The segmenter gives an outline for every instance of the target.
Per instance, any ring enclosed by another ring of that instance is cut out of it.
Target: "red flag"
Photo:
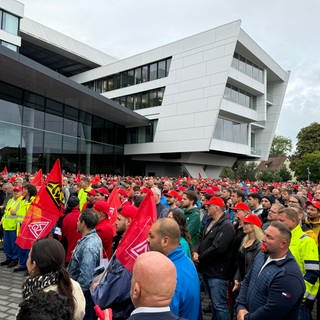
[[[6,165],[3,170],[0,174],[3,175],[8,175],[8,171]]]
[[[110,207],[109,212],[109,219],[110,223],[112,226],[114,234],[115,236],[116,232],[115,223],[117,219],[117,210],[120,206],[121,208],[121,202],[119,198],[118,191],[117,187],[116,186],[111,193],[107,201]]]
[[[80,171],[78,171],[76,178],[74,180],[75,183],[80,183],[81,179]]]
[[[60,216],[62,215],[63,209],[62,177],[60,163],[59,159],[57,159],[45,182],[40,189],[34,200],[31,204],[21,227],[20,232],[17,238],[16,243],[23,249],[30,249],[35,240],[46,237],[52,229]]]
[[[39,169],[39,170],[36,174],[32,181],[32,184],[36,186],[37,187],[41,187],[43,182],[43,178],[42,169]]]
[[[93,185],[97,185],[100,181],[100,176],[99,175],[95,175],[91,180],[91,184]]]
[[[116,252],[116,256],[123,266],[131,272],[132,272],[134,263],[136,258],[141,254],[148,251],[148,245],[147,241],[149,230],[152,224],[156,219],[157,215],[156,212],[156,208],[154,198],[152,191],[149,191],[140,205],[136,216],[132,222],[129,226],[122,239],[118,247]]]

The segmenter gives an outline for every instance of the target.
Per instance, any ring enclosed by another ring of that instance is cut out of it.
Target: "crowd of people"
[[[23,314],[31,315],[32,304],[47,299],[51,301],[57,294],[63,297],[56,302],[61,303],[67,319],[96,319],[100,313],[107,317],[105,310],[112,310],[112,319],[202,319],[202,310],[210,309],[213,320],[239,319],[312,319],[312,310],[316,309],[320,319],[319,279],[320,185],[310,185],[303,183],[268,183],[205,178],[127,177],[100,175],[93,176],[64,174],[62,190],[65,200],[65,211],[48,238],[37,240],[30,250],[21,249],[15,242],[27,210],[37,193],[37,189],[32,183],[32,176],[24,174],[11,175],[0,176],[0,203],[3,244],[6,259],[0,263],[1,267],[14,268],[13,272],[26,272],[27,277],[24,283],[22,292],[24,300],[19,309],[20,319],[24,319]],[[148,192],[152,192],[155,202],[157,218],[149,230],[148,243],[150,252],[138,256],[132,272],[122,265],[115,253],[126,231],[135,220],[141,203]],[[110,205],[107,199],[115,187],[118,191],[119,205],[115,222],[110,221]],[[203,289],[210,299],[210,306],[202,305],[200,293]]]

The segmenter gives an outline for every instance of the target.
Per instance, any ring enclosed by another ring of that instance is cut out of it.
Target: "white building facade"
[[[241,21],[236,21],[127,58],[118,60],[57,32],[24,17],[21,21],[22,44],[25,40],[28,45],[20,51],[32,58],[31,43],[78,62],[73,69],[66,67],[60,72],[78,84],[83,84],[106,98],[118,103],[121,108],[145,118],[150,122],[146,125],[126,124],[126,139],[124,143],[124,172],[130,174],[136,174],[177,176],[183,174],[206,177],[217,177],[224,167],[233,165],[237,159],[267,160],[280,114],[289,76],[241,27]],[[111,115],[105,114],[106,120]]]

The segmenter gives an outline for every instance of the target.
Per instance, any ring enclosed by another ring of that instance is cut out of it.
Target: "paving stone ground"
[[[12,268],[8,268],[5,266],[1,266],[0,269],[0,319],[12,320],[16,319],[16,315],[19,304],[22,298],[22,291],[21,287],[25,277],[23,272],[14,273]],[[0,251],[0,261],[5,261],[5,256],[3,251]]]

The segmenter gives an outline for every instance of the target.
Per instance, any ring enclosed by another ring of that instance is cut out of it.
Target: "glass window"
[[[18,49],[17,46],[10,43],[9,42],[1,41],[1,45],[15,52],[17,52]]]
[[[224,140],[229,141],[233,141],[233,133],[232,122],[228,120],[224,120],[224,126],[223,130],[224,136]]]
[[[127,104],[126,99],[127,101],[126,96],[122,96],[121,98],[120,96],[120,102],[119,102],[122,107],[126,107]]]
[[[34,108],[38,110],[44,111],[45,102],[45,98],[42,96],[29,92],[25,92],[24,94],[23,105],[28,106]]]
[[[2,82],[0,82],[0,99],[8,100],[9,101],[14,103],[21,104],[22,102],[23,94],[23,90],[21,89]]]
[[[138,84],[142,82],[142,68],[140,67],[141,68],[137,68],[135,69],[134,78],[134,83],[137,84]]]
[[[253,77],[253,69],[256,69],[252,66],[251,62],[247,61],[246,66],[246,74],[250,76],[251,77]]]
[[[219,118],[218,117],[217,122],[215,128],[214,137],[217,139],[222,139],[223,137],[223,119]]]
[[[170,68],[171,62],[171,58],[167,58],[169,59],[166,59],[166,76],[168,76]]]
[[[150,64],[149,73],[150,71],[149,75],[149,79],[150,81],[158,79],[157,78],[157,63],[152,63],[154,64]]]
[[[159,62],[158,65],[158,78],[161,78],[166,77],[166,62],[167,61],[163,60]]]
[[[18,17],[3,11],[2,20],[2,29],[9,33],[13,34],[14,35],[18,35],[19,22],[19,18]]]
[[[98,80],[96,80],[95,83],[95,91],[99,92],[100,94],[102,91],[102,80],[100,79]]]
[[[142,109],[141,108],[141,95],[139,94],[135,95],[134,96],[134,110]]]
[[[63,136],[63,144],[62,153],[65,154],[77,154],[77,138],[69,137],[67,136]]]
[[[63,133],[69,135],[77,137],[78,133],[78,110],[69,106],[65,106],[64,112],[63,127]]]
[[[108,91],[108,83],[107,79],[103,79],[102,82],[102,92],[104,92]]]
[[[21,125],[22,123],[22,108],[20,105],[9,102],[2,100],[0,100],[0,107],[1,119],[2,121]]]
[[[149,96],[148,92],[144,92],[143,94],[142,92],[141,99],[141,107],[144,108],[148,108],[149,106]]]
[[[142,69],[142,82],[146,82],[149,81],[148,75],[149,71],[148,70],[148,66],[143,66]]]
[[[151,90],[153,91],[150,91],[149,95],[149,99],[150,107],[156,106],[158,105],[158,101],[157,92],[156,90]]]
[[[32,108],[27,107],[23,107],[23,125],[28,127],[32,127],[40,129],[44,129],[44,112],[36,110]]]
[[[114,89],[115,85],[114,87],[114,81],[113,77],[108,77],[107,80],[107,86],[109,91]]]
[[[134,85],[134,69],[128,71],[128,76],[127,74],[128,78],[127,80],[128,82],[128,86]]]
[[[45,132],[44,139],[44,153],[50,154],[51,153],[61,153],[62,151],[62,135],[53,133]]]
[[[133,110],[134,106],[134,101],[133,96],[127,96],[127,108],[130,108],[128,109]]]
[[[115,74],[113,77],[113,85],[114,85],[113,89],[119,89],[120,87],[120,74]]]
[[[128,71],[123,71],[125,72],[121,72],[121,87],[125,87],[129,85],[128,82]]]
[[[101,118],[96,116],[93,116],[92,125],[92,135],[91,139],[95,141],[102,141],[103,132],[104,128],[104,119]]]

